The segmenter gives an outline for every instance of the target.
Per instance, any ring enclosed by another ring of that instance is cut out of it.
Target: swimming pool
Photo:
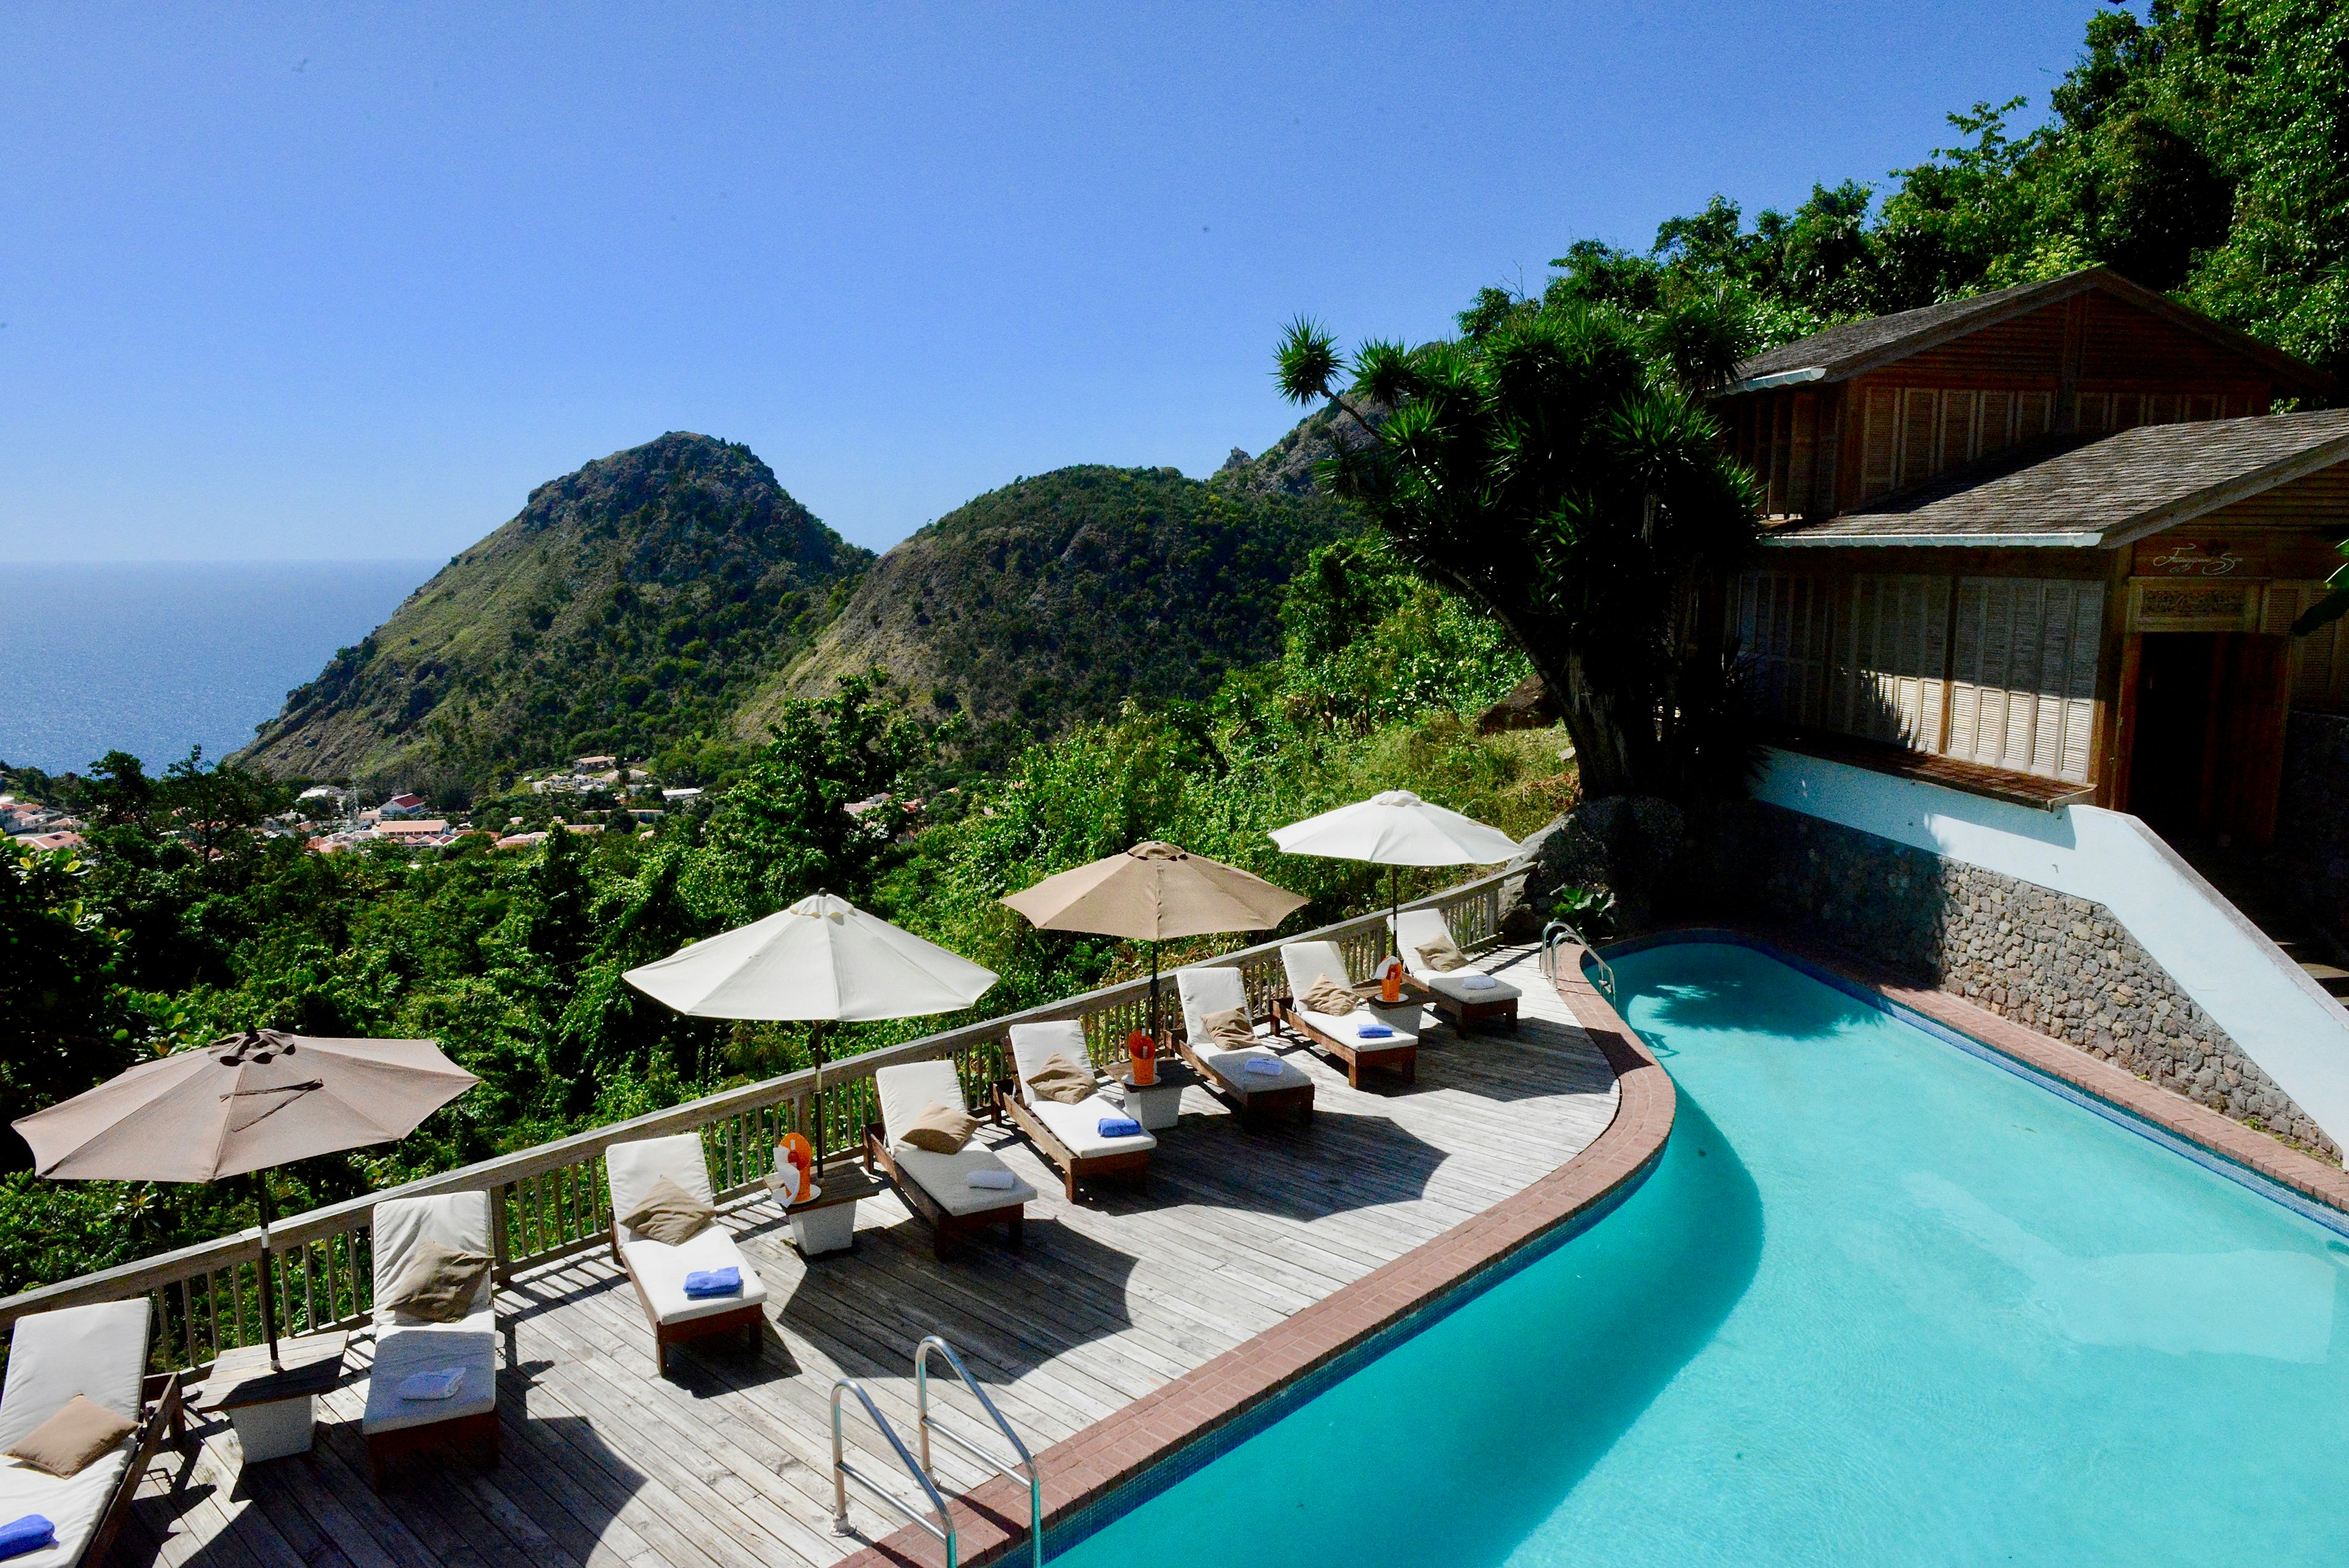
[[[2335,1306],[2349,1247],[2338,1234],[2104,1117],[1751,949],[1675,942],[1616,960],[1618,1005],[1671,1072],[1681,1097],[1672,1137],[1653,1175],[1607,1218],[1068,1549],[1069,1568],[1408,1562],[1438,1565],[2305,1563],[2349,1548],[2349,1355]]]

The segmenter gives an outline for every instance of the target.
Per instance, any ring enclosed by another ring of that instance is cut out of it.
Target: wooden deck
[[[1617,1092],[1609,1071],[1523,950],[1490,961],[1526,993],[1519,1034],[1425,1033],[1417,1085],[1348,1089],[1340,1070],[1299,1047],[1289,1053],[1318,1082],[1314,1126],[1248,1134],[1204,1090],[1186,1091],[1182,1126],[1162,1136],[1146,1192],[1110,1183],[1072,1207],[1038,1155],[1006,1129],[981,1132],[1040,1191],[1019,1253],[989,1238],[937,1264],[924,1229],[890,1193],[861,1206],[854,1250],[803,1263],[771,1201],[750,1201],[725,1217],[768,1284],[771,1329],[759,1359],[722,1340],[673,1350],[669,1378],[653,1375],[649,1333],[625,1277],[602,1251],[521,1277],[499,1299],[513,1359],[501,1377],[503,1463],[484,1472],[457,1461],[406,1471],[379,1493],[367,1479],[359,1431],[367,1351],[322,1408],[315,1452],[243,1470],[234,1436],[218,1420],[150,1471],[115,1553],[118,1563],[327,1568],[520,1563],[563,1568],[628,1563],[733,1568],[827,1564],[901,1522],[854,1500],[854,1539],[832,1533],[828,1394],[834,1376],[856,1376],[912,1442],[911,1350],[924,1334],[943,1333],[1037,1452],[1526,1186],[1589,1144],[1612,1119]],[[857,1412],[848,1428],[867,1473],[906,1480]],[[985,1478],[941,1444],[939,1471],[957,1492]]]

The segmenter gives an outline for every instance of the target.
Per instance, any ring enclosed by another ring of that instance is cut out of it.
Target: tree
[[[1611,308],[1563,297],[1484,317],[1479,338],[1417,347],[1372,341],[1347,361],[1326,329],[1300,317],[1278,348],[1278,384],[1292,401],[1392,406],[1374,446],[1329,461],[1324,481],[1357,501],[1410,565],[1432,582],[1466,597],[1504,626],[1558,699],[1577,750],[1585,794],[1687,794],[1744,766],[1691,719],[1718,710],[1723,655],[1707,594],[1745,560],[1756,535],[1752,478],[1723,452],[1715,423],[1673,369],[1713,376],[1732,347],[1705,337],[1698,315],[1661,314],[1647,326]],[[1733,312],[1713,310],[1713,328],[1733,331]]]
[[[883,694],[886,679],[877,671],[866,676],[840,678],[837,693],[821,701],[793,701],[771,726],[771,739],[721,801],[709,824],[707,861],[721,867],[734,919],[752,920],[820,889],[854,898],[864,894],[903,816],[898,811],[876,808],[853,815],[847,807],[894,790],[908,769],[933,751],[934,736]]]
[[[47,851],[10,844],[0,849],[0,1119],[13,1120],[74,1093],[129,1064],[132,1054],[124,1040],[108,1037],[109,990],[117,938],[87,898],[88,864],[72,849]],[[26,1164],[22,1142],[13,1138],[0,1164],[17,1168]]]

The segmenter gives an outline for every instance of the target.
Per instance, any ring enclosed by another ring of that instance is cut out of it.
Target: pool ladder
[[[1557,977],[1557,947],[1561,940],[1570,939],[1588,951],[1597,966],[1599,987],[1611,1001],[1615,994],[1615,978],[1611,968],[1591,942],[1570,922],[1553,919],[1544,928],[1538,968],[1545,978],[1555,981]]]
[[[918,1461],[866,1392],[852,1377],[837,1377],[831,1392],[835,1533],[848,1533],[847,1483],[852,1480],[894,1514],[924,1530],[943,1545],[947,1568],[958,1568],[958,1542],[950,1510],[932,1473],[931,1446],[934,1436],[974,1460],[1029,1485],[1031,1551],[1035,1568],[1043,1568],[1044,1553],[1040,1469],[1029,1449],[943,1337],[934,1334],[923,1338],[915,1353]],[[937,1519],[935,1523],[849,1463],[844,1455],[842,1394],[853,1393],[922,1492]],[[941,1355],[1011,1449],[1015,1459],[1008,1463],[935,1420],[930,1409],[929,1372],[932,1353]]]

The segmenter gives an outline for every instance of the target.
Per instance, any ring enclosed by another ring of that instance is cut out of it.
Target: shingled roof
[[[1773,546],[2014,545],[2112,547],[2140,538],[2349,459],[2349,409],[2135,428],[2051,453],[2044,447],[1818,523],[1796,523],[1772,532],[1764,541]]]
[[[2053,279],[1837,326],[1793,343],[1768,349],[1742,362],[1725,393],[1763,389],[1775,386],[1844,379],[1970,333],[2090,290],[2105,291],[2264,364],[2292,384],[2319,388],[2326,379],[2310,366],[2103,268],[2086,268]]]

